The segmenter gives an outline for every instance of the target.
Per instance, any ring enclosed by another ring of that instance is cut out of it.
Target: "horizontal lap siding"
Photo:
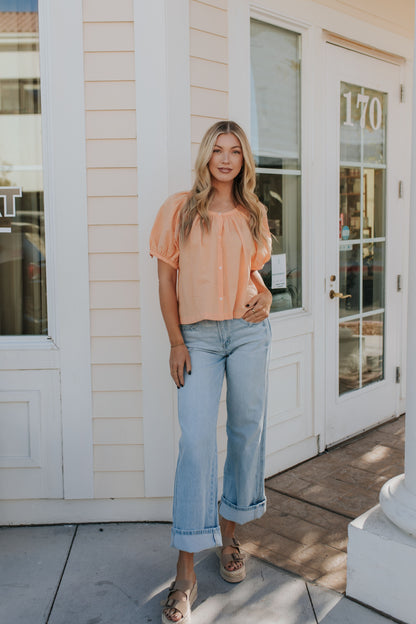
[[[228,41],[227,37],[228,27],[227,0],[190,0],[190,67],[191,89],[191,134],[193,163],[202,136],[208,127],[219,120],[228,118]]]
[[[137,162],[133,0],[84,0],[84,51],[87,154],[91,343],[93,402],[94,480],[96,498],[139,498],[144,496],[143,424],[141,414],[141,338],[139,288],[139,257],[137,207]]]

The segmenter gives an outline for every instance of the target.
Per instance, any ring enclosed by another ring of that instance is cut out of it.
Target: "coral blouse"
[[[264,225],[268,234],[268,243],[261,247],[254,242],[248,223],[248,216],[244,208],[238,207],[224,213],[210,211],[211,221],[210,232],[202,231],[198,217],[195,219],[190,233],[184,244],[179,243],[178,223],[180,210],[189,196],[188,192],[176,194],[168,198],[158,212],[150,237],[150,255],[158,258],[178,270],[178,284],[177,289],[179,308],[179,316],[181,324],[188,324],[204,320],[224,320],[242,317],[246,310],[246,304],[258,292],[251,278],[250,272],[260,269],[270,257],[271,241],[265,208],[263,218]]]

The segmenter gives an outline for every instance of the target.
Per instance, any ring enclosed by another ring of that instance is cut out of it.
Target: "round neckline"
[[[213,215],[218,215],[223,216],[232,214],[240,210],[236,207],[232,209],[224,212],[222,212],[214,211],[210,209],[208,209],[208,212]]]

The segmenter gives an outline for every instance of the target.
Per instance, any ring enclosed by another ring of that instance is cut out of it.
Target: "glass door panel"
[[[363,176],[365,191],[364,197],[363,232],[363,238],[374,238],[385,237],[385,182],[386,172],[385,168],[377,168],[377,169],[365,167],[363,170]]]
[[[46,271],[43,193],[39,43],[37,0],[9,0],[0,11],[0,335],[32,335],[47,334]]]
[[[339,306],[339,316],[342,318],[358,314],[360,310],[360,248],[358,244],[348,244],[340,246],[339,255],[339,272],[340,292],[346,295],[346,299],[340,299]]]
[[[340,140],[339,231],[339,273],[340,293],[338,340],[339,346],[339,395],[359,389],[384,378],[385,249],[386,245],[385,228],[386,180],[386,130],[387,94],[360,86],[342,82],[340,96]]]

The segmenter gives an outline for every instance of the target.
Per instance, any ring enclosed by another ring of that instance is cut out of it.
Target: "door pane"
[[[365,167],[363,171],[364,199],[363,197],[363,238],[377,238],[385,236],[385,176],[386,172],[385,168],[376,169]]]
[[[339,324],[339,395],[349,391],[360,388],[360,342],[359,321],[346,321]]]
[[[340,99],[340,137],[341,143],[339,221],[339,289],[342,296],[339,301],[339,395],[355,390],[384,378],[384,350],[385,261],[386,237],[385,227],[386,133],[387,95],[383,93],[341,82]],[[368,316],[371,311],[378,311],[377,315]]]
[[[384,335],[384,313],[351,321],[344,321],[339,323],[339,394],[358,389],[384,378]]]
[[[364,101],[363,106],[367,106],[367,110],[365,116],[365,125],[363,131],[363,159],[365,163],[372,163],[385,164],[386,160],[386,125],[387,103],[387,96],[383,93],[369,89],[362,89],[361,97]]]
[[[360,312],[360,245],[347,244],[339,248],[339,287],[341,292],[349,297],[345,299],[340,299],[339,306],[339,316],[344,317],[354,315]]]
[[[45,245],[43,194],[39,52],[37,0],[9,0],[0,4],[0,261],[0,335],[47,334]]]
[[[340,104],[341,116],[340,135],[341,139],[340,152],[341,161],[348,162],[360,162],[385,164],[386,144],[386,130],[387,98],[386,94],[356,85],[341,82]]]
[[[381,380],[384,376],[384,350],[383,346],[384,338],[384,314],[380,314],[363,318],[362,327],[363,353],[363,360],[362,385],[366,385],[373,382]]]
[[[361,174],[361,170],[357,167],[341,167],[340,176],[340,206],[339,229],[339,238],[345,240],[360,239],[361,210],[362,191]]]
[[[384,308],[385,260],[385,242],[363,244],[363,266],[362,270],[363,290],[363,312],[367,312],[373,310],[378,310]]]
[[[352,104],[353,94],[355,94],[357,87],[345,83],[341,83],[341,97],[340,101],[341,111],[341,117],[340,136],[341,140],[340,151],[340,155],[341,161],[352,162],[360,162],[361,158],[361,141],[360,118],[359,108]]]

